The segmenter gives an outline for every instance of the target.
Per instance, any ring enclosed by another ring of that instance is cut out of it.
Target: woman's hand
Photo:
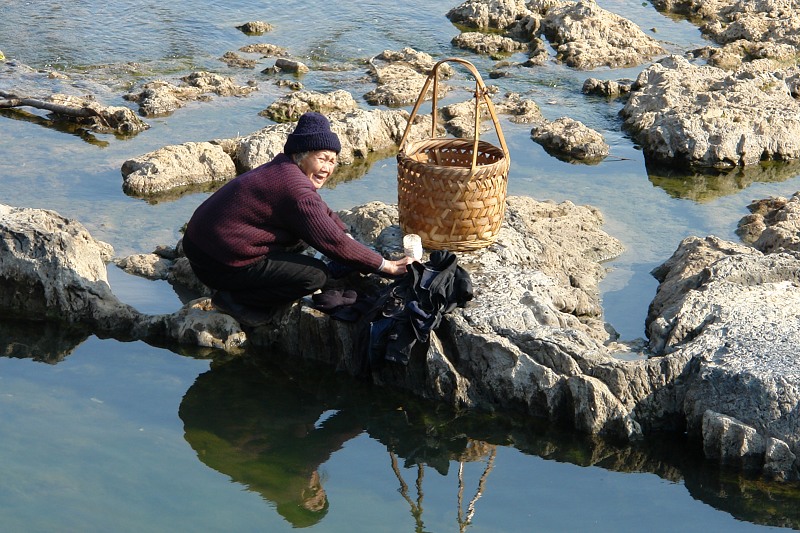
[[[409,257],[403,257],[402,259],[390,261],[391,260],[385,260],[383,265],[382,272],[393,276],[398,276],[406,273],[407,269],[407,265],[414,261]]]

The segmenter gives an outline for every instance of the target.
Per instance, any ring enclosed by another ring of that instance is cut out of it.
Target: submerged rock
[[[478,32],[464,32],[453,38],[451,42],[455,46],[462,49],[470,50],[479,54],[486,54],[493,58],[498,58],[510,55],[513,53],[527,51],[529,48],[528,44],[513,39],[508,37],[497,35],[489,35]]]

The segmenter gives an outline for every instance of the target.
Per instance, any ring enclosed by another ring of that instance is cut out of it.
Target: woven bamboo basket
[[[480,74],[470,62],[459,58],[447,58],[436,63],[426,81],[410,116],[397,154],[398,168],[398,204],[400,225],[403,232],[419,234],[424,247],[429,249],[459,251],[475,251],[495,242],[503,221],[510,159],[507,146],[494,108]],[[456,62],[465,66],[475,77],[475,126],[473,139],[436,137],[438,68],[444,62]],[[432,81],[433,89],[431,133],[427,139],[406,143],[410,128]],[[482,102],[487,106],[498,136],[500,148],[479,139],[479,134]]]

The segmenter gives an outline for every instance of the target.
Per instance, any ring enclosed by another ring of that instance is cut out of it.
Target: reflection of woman
[[[322,486],[318,468],[347,441],[363,431],[355,419],[344,411],[338,412],[321,423],[317,423],[321,415],[330,409],[326,401],[302,390],[287,379],[269,379],[235,361],[199,376],[182,400],[179,414],[184,423],[185,437],[204,463],[259,493],[267,500],[274,503],[278,512],[296,528],[314,525],[326,515],[328,507],[327,496]]]
[[[338,136],[331,130],[327,117],[310,111],[301,116],[295,129],[288,137],[282,153],[269,162],[241,175],[227,183],[199,206],[188,223],[183,241],[184,251],[195,273],[204,284],[217,290],[212,302],[218,309],[240,320],[250,312],[289,303],[323,288],[328,278],[328,269],[323,261],[300,253],[305,246],[310,245],[337,263],[366,274],[381,272],[392,275],[404,274],[408,258],[392,261],[382,258],[380,254],[349,237],[347,227],[321,198],[318,191],[334,171],[341,145]]]

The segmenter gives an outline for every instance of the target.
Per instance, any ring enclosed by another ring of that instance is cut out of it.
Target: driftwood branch
[[[65,98],[66,104],[26,97],[6,92],[0,91],[0,109],[19,107],[33,107],[51,112],[62,117],[75,119],[79,123],[88,128],[96,131],[131,134],[140,132],[150,127],[127,108],[103,106],[95,102],[79,98]],[[68,105],[70,100],[76,103],[73,105]]]
[[[0,108],[25,107],[32,107],[53,112],[57,114],[82,118],[99,116],[98,112],[88,107],[73,107],[26,97],[21,97],[0,91],[0,98],[4,98],[0,102]]]

